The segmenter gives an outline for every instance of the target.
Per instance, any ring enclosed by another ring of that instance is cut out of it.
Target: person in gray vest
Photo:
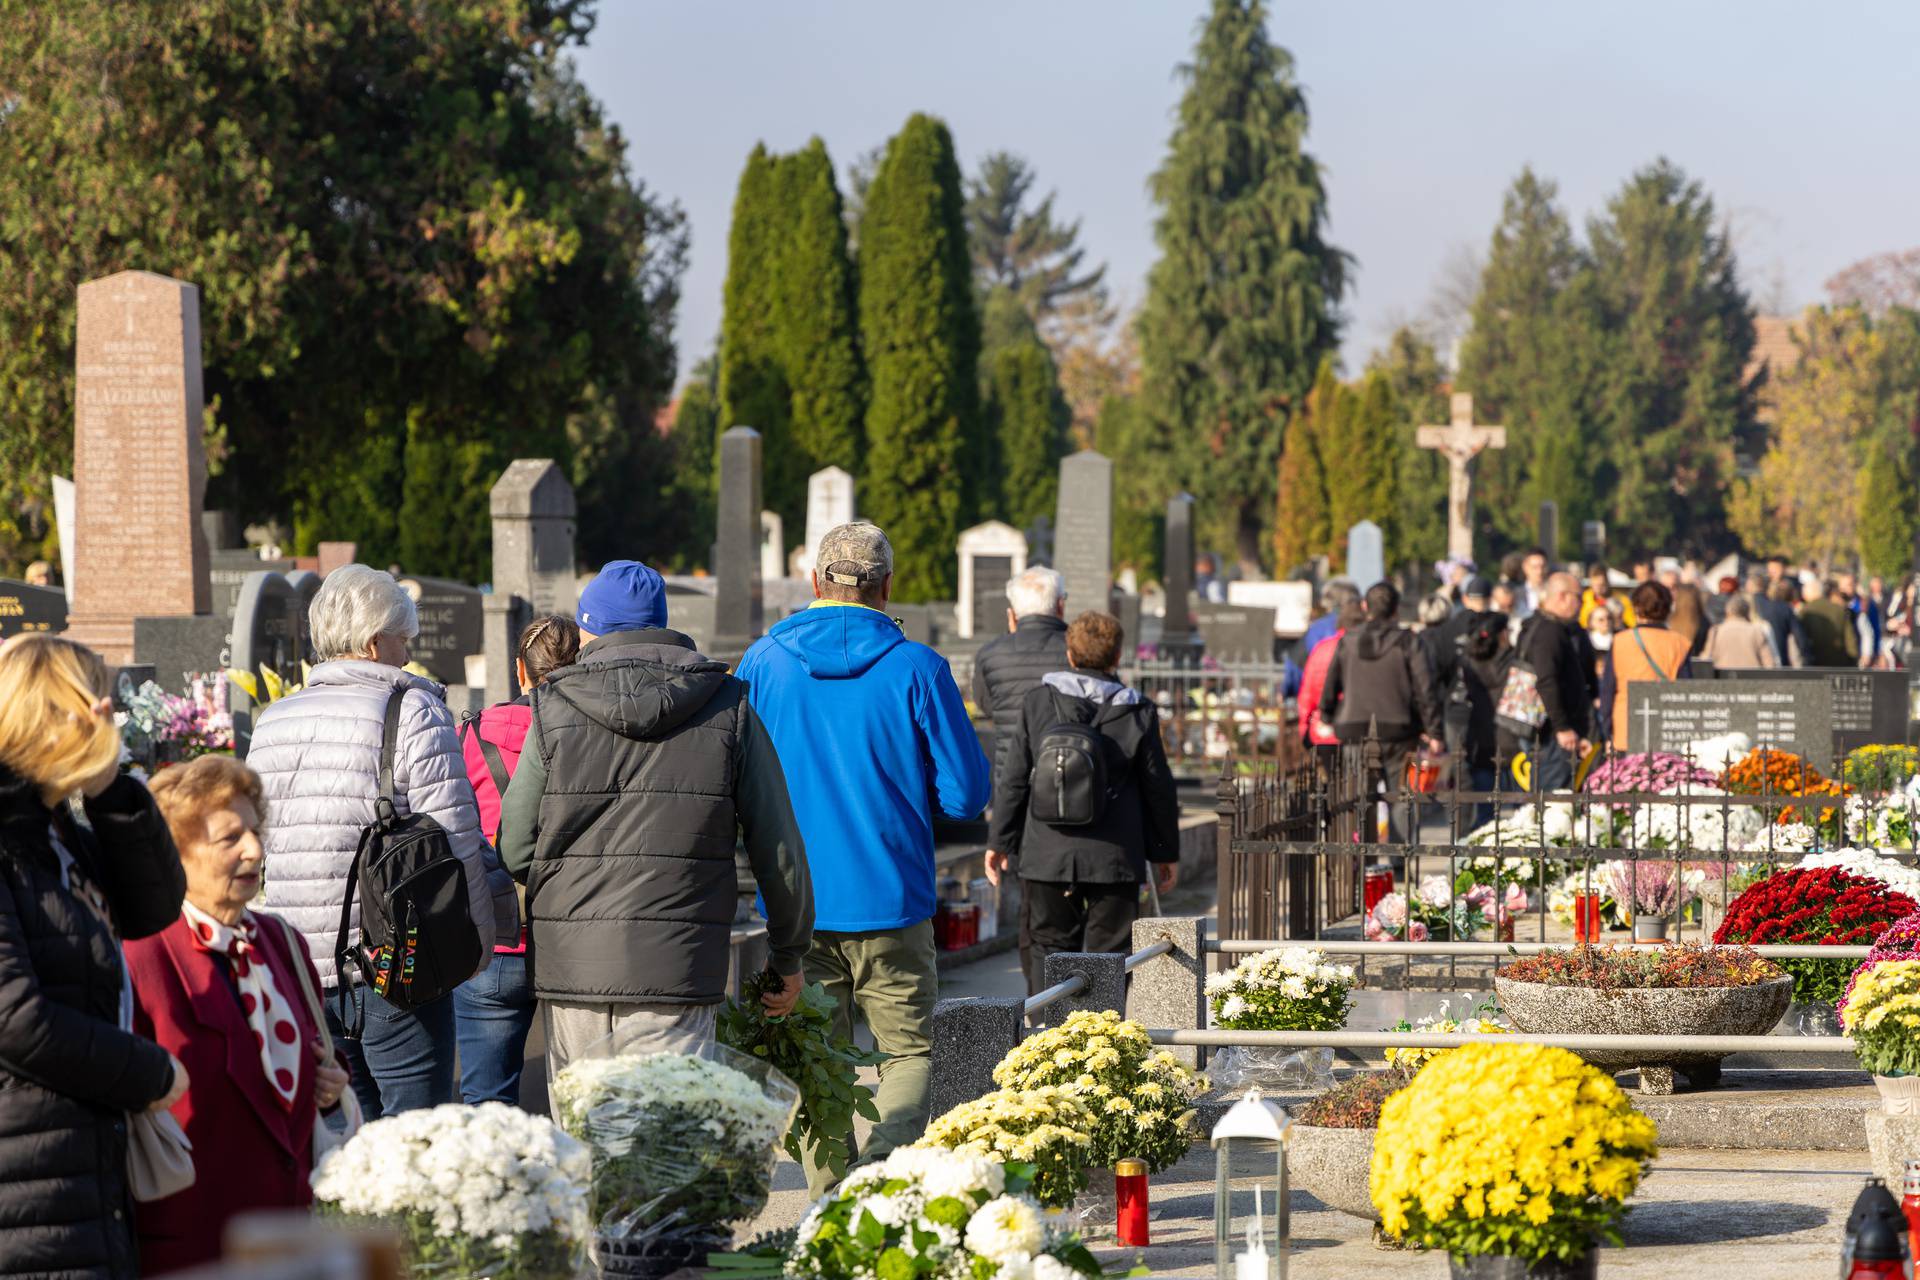
[[[500,851],[509,873],[526,884],[532,982],[545,1014],[550,1077],[597,1040],[617,1032],[622,1052],[683,1052],[713,1039],[717,1007],[725,997],[737,892],[734,856],[738,831],[765,903],[771,965],[785,985],[762,1000],[776,1017],[792,1012],[802,988],[802,963],[812,941],[814,910],[805,850],[775,746],[746,698],[746,686],[696,651],[689,637],[667,628],[666,589],[658,573],[636,561],[614,561],[582,593],[576,614],[583,644],[575,665],[554,671],[533,693],[530,732],[501,808]]]
[[[1010,735],[1020,733],[1022,709],[1026,696],[1041,683],[1043,676],[1067,669],[1064,577],[1048,567],[1030,568],[1010,581],[1006,587],[1008,633],[985,643],[975,657],[972,682],[975,705],[990,714],[995,728],[994,775],[997,779]],[[1023,973],[1032,973],[1029,915],[1024,895],[1020,907],[1018,941]],[[985,874],[992,884],[999,886],[1012,861],[1007,853],[990,848],[985,855]]]

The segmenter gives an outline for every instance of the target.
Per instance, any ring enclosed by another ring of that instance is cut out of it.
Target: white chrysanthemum
[[[969,1251],[996,1261],[1018,1258],[1029,1258],[1041,1247],[1043,1236],[1040,1214],[1032,1202],[1022,1197],[1001,1196],[982,1206],[967,1224],[964,1240]]]
[[[1040,1254],[1032,1260],[1032,1280],[1079,1280],[1079,1274],[1056,1258],[1046,1254]]]
[[[1920,871],[1868,849],[1844,849],[1809,854],[1797,864],[1800,868],[1820,868],[1835,867],[1854,875],[1879,881],[1895,891],[1920,900]]]

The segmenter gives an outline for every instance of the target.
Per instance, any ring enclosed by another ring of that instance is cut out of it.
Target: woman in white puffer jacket
[[[394,688],[405,689],[395,756],[394,785],[397,811],[430,816],[444,828],[464,868],[472,915],[482,938],[510,944],[518,937],[518,912],[512,882],[484,838],[443,685],[401,670],[418,627],[416,606],[390,574],[355,563],[330,572],[310,606],[312,644],[318,661],[302,690],[267,707],[258,719],[246,761],[262,778],[272,819],[265,833],[266,904],[301,931],[326,989],[326,1019],[350,1059],[355,1091],[368,1118],[454,1101],[455,1016],[451,997],[411,1011],[400,1011],[364,985],[355,985],[354,998],[365,1002],[365,1029],[360,1042],[345,1041],[332,994],[337,981],[333,951],[350,868],[363,829],[374,821],[386,705]],[[359,904],[355,902],[350,940],[357,937]],[[481,968],[492,958],[488,943]]]

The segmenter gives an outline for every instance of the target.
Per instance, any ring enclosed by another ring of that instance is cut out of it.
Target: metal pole
[[[1026,1000],[1024,1006],[1025,1013],[1030,1016],[1057,1001],[1079,993],[1086,989],[1087,981],[1084,975],[1077,974],[1062,982],[1038,992]]]
[[[1573,949],[1569,944],[1525,942],[1447,942],[1363,941],[1326,939],[1314,941],[1311,946],[1332,954],[1501,957],[1529,955]],[[1809,959],[1864,960],[1872,949],[1863,945],[1768,945],[1745,948],[1767,959]],[[1224,954],[1250,954],[1302,944],[1287,940],[1211,939],[1206,949]],[[1736,949],[1732,944],[1721,949]]]
[[[1166,1045],[1365,1049],[1436,1047],[1448,1048],[1487,1043],[1527,1044],[1590,1051],[1660,1054],[1682,1050],[1695,1053],[1772,1053],[1831,1054],[1852,1052],[1853,1040],[1843,1036],[1796,1037],[1790,1036],[1626,1035],[1580,1034],[1556,1035],[1520,1033],[1498,1034],[1436,1033],[1180,1030],[1161,1028],[1146,1032],[1153,1043]]]

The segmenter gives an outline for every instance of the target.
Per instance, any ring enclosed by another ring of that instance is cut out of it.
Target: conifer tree
[[[675,566],[683,569],[707,565],[715,527],[716,501],[714,453],[719,433],[720,408],[715,388],[716,362],[711,358],[697,364],[680,395],[669,433],[674,467],[671,502],[685,511],[686,535],[670,553]]]
[[[1383,550],[1390,552],[1401,546],[1401,507],[1399,487],[1403,434],[1399,411],[1388,380],[1382,373],[1368,373],[1358,386],[1340,388],[1340,406],[1321,458],[1328,516],[1329,553],[1344,558],[1348,531],[1362,520],[1370,520],[1381,528]]]
[[[1168,501],[1177,491],[1165,453],[1137,395],[1114,393],[1104,399],[1095,422],[1091,446],[1118,462],[1114,470],[1113,553],[1115,567],[1132,566],[1144,578],[1156,578],[1163,573],[1165,509]]]
[[[1242,562],[1256,566],[1264,555],[1284,428],[1339,336],[1338,305],[1347,285],[1350,259],[1325,241],[1326,199],[1318,164],[1302,150],[1309,114],[1288,53],[1268,41],[1262,0],[1215,0],[1194,50],[1167,155],[1150,184],[1160,211],[1155,230],[1161,256],[1152,270],[1140,325],[1145,403],[1186,485],[1197,498],[1207,533],[1230,542]]]
[[[1078,304],[1101,310],[1105,305],[1104,263],[1082,271],[1086,251],[1077,244],[1080,222],[1055,223],[1052,192],[1029,209],[1027,202],[1035,177],[1026,160],[1007,151],[988,153],[968,183],[966,207],[971,251],[978,283],[984,290],[1007,289],[1038,325],[1065,307]]]
[[[947,126],[933,117],[916,113],[893,138],[866,194],[859,230],[859,295],[862,345],[871,382],[862,506],[890,535],[896,556],[896,598],[910,602],[949,598],[956,586],[956,537],[976,509],[983,449],[977,367],[980,331],[974,300],[958,168]]]
[[[1054,512],[1058,490],[1058,465],[1065,452],[1070,413],[1060,392],[1054,363],[1046,347],[1031,337],[1024,342],[998,349],[992,357],[988,380],[987,408],[999,481],[998,517],[1024,530],[1040,515]]]
[[[771,507],[789,492],[798,469],[793,460],[789,409],[791,393],[780,364],[774,299],[778,272],[781,190],[775,159],[761,143],[750,153],[738,184],[730,229],[718,359],[717,397],[720,407],[716,433],[740,424],[754,427],[762,437],[762,492]],[[717,448],[708,455],[718,468]]]
[[[1448,467],[1437,451],[1417,447],[1415,436],[1418,425],[1445,422],[1446,398],[1441,388],[1447,376],[1431,344],[1404,326],[1392,335],[1386,347],[1371,357],[1366,372],[1384,377],[1390,389],[1398,418],[1399,470],[1397,485],[1398,540],[1387,543],[1389,563],[1402,563],[1411,559],[1436,560],[1445,553]]]
[[[1346,397],[1329,360],[1323,360],[1311,390],[1289,425],[1277,480],[1278,506],[1274,537],[1276,571],[1284,574],[1322,554],[1334,553],[1327,484],[1326,446],[1338,431],[1338,417],[1344,410]]]

